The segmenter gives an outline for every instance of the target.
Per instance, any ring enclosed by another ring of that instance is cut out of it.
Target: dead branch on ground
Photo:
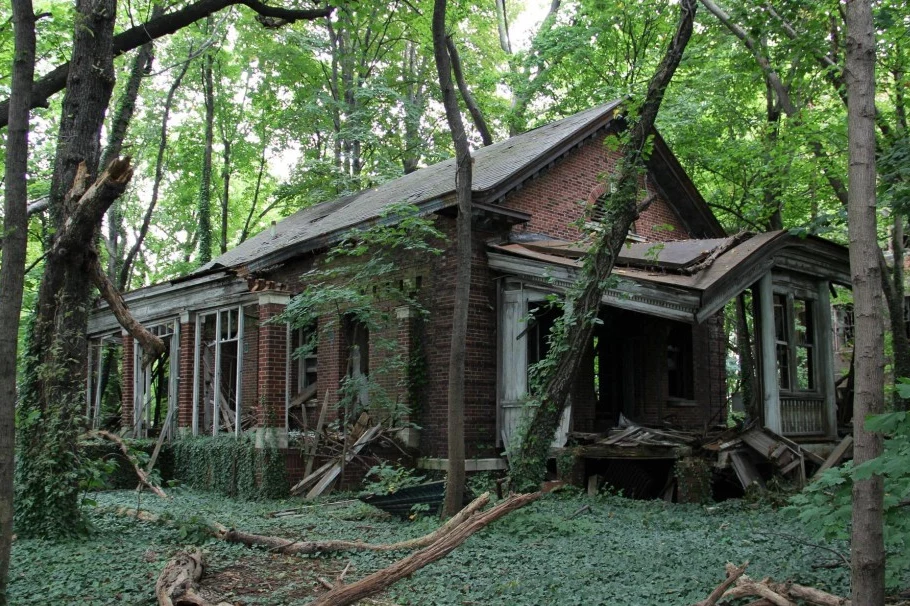
[[[307,554],[357,550],[372,551],[399,551],[423,548],[432,545],[466,522],[478,511],[489,502],[489,493],[485,493],[476,499],[436,530],[422,537],[389,544],[371,544],[354,541],[333,540],[325,541],[295,541],[277,537],[252,534],[233,529],[227,530],[217,537],[228,542],[236,542],[251,546],[262,546],[281,554]]]
[[[347,585],[338,585],[333,589],[312,602],[309,606],[347,606],[382,591],[402,579],[409,576],[421,568],[446,556],[476,532],[498,519],[519,508],[538,499],[542,493],[534,493],[514,495],[501,502],[488,511],[477,514],[429,546],[402,559],[388,567],[378,571],[354,583]]]
[[[489,494],[485,493],[473,501],[439,528],[425,536],[389,544],[372,544],[359,541],[337,540],[315,541],[298,541],[272,536],[255,534],[228,528],[217,522],[210,521],[204,522],[207,532],[213,537],[226,542],[240,543],[249,546],[264,547],[277,553],[301,555],[345,551],[400,551],[424,548],[437,542],[471,519],[479,510],[489,502]],[[173,521],[164,519],[153,513],[125,507],[120,507],[113,509],[103,510],[120,516],[133,517],[147,522],[174,525]]]
[[[818,606],[851,606],[850,600],[813,588],[789,582],[781,583],[775,583],[769,577],[758,582],[744,574],[747,563],[738,568],[729,562],[726,566],[726,579],[716,588],[712,592],[706,600],[699,602],[693,606],[714,606],[718,601],[723,600],[748,597],[755,597],[760,598],[755,604],[782,606],[795,606],[795,601],[799,600]]]
[[[120,437],[110,432],[103,430],[92,430],[85,435],[88,437],[95,437],[111,441],[118,445],[123,454],[132,465],[141,485],[146,487],[158,496],[162,498],[168,498],[167,494],[159,487],[154,485],[149,481],[148,476],[140,467],[137,460],[130,452],[128,447]]]

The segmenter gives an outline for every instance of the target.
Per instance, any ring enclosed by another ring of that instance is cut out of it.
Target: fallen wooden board
[[[819,477],[825,471],[839,464],[853,445],[853,437],[849,433],[835,448],[829,456],[822,464],[813,477],[813,480]]]
[[[326,390],[323,403],[317,422],[313,443],[309,451],[307,458],[304,475],[305,477],[309,476],[312,470],[320,436],[325,420],[329,403],[329,391]]]
[[[625,439],[633,434],[637,433],[641,428],[637,426],[632,426],[625,429],[619,433],[608,438],[598,441],[597,444],[608,445],[614,444],[621,441]]]
[[[351,461],[362,449],[380,430],[380,426],[376,425],[366,430],[354,444],[349,451],[345,453],[343,460],[337,459],[333,461],[331,466],[321,479],[306,495],[305,499],[312,499],[321,495],[335,479],[341,471],[343,465]]]
[[[306,476],[291,489],[291,494],[297,495],[305,489],[309,485],[319,479],[319,477],[329,469],[336,461],[332,460],[324,464],[319,468]]]
[[[757,483],[764,489],[764,483],[757,469],[751,459],[745,453],[735,451],[730,453],[731,461],[734,470],[744,489],[748,489],[753,483]]]

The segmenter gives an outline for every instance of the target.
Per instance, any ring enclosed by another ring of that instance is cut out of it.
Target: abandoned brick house
[[[832,440],[836,430],[829,287],[850,281],[846,248],[817,238],[798,238],[784,232],[729,238],[662,139],[657,134],[644,185],[657,198],[634,225],[615,273],[620,279],[604,298],[599,326],[554,445],[564,445],[568,431],[599,432],[615,426],[622,415],[637,422],[697,429],[723,421],[728,405],[723,307],[745,291],[750,293],[754,313],[763,424],[778,433],[807,441]],[[373,223],[387,206],[405,201],[436,217],[439,229],[455,236],[454,163],[450,159],[354,195],[303,209],[184,277],[127,293],[125,298],[135,317],[167,342],[169,360],[152,372],[141,366],[141,351],[102,304],[91,316],[86,412],[97,423],[102,344],[119,344],[122,352],[122,425],[138,436],[170,430],[171,435],[255,432],[287,443],[290,406],[312,416],[325,400],[336,401],[339,382],[349,370],[347,353],[353,334],[343,327],[321,334],[316,352],[300,359],[290,355],[306,335],[271,321],[303,287],[298,277],[348,229]],[[545,354],[551,311],[536,312],[548,294],[562,291],[570,284],[582,252],[579,222],[585,208],[608,190],[604,180],[617,156],[603,144],[621,125],[616,102],[585,111],[474,152],[474,251],[467,352],[465,426],[469,470],[504,469],[503,444],[511,439],[527,387],[529,366]],[[402,437],[419,452],[421,467],[442,468],[446,455],[446,384],[455,269],[451,237],[442,256],[421,261],[410,276],[411,287],[419,290],[429,313],[423,321],[405,307],[397,309],[392,330],[401,348],[413,347],[419,324],[426,366],[425,397],[409,418],[419,428]],[[363,372],[369,372],[370,334],[361,330],[357,339]],[[314,396],[301,405],[299,393]]]

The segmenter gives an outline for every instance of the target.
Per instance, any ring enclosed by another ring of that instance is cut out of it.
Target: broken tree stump
[[[166,564],[159,575],[155,588],[155,593],[159,606],[211,606],[212,603],[201,597],[196,590],[204,572],[204,563],[202,553],[198,549],[192,552],[179,552]],[[216,606],[231,606],[226,602],[219,602]]]

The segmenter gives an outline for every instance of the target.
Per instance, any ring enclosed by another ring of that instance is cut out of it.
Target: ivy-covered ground
[[[704,598],[722,578],[724,563],[749,561],[751,576],[793,580],[843,595],[848,592],[848,572],[835,553],[818,547],[791,517],[767,507],[731,501],[707,507],[624,500],[614,496],[591,498],[574,494],[554,494],[515,513],[474,536],[452,554],[395,586],[381,599],[401,605],[595,605],[687,605]],[[154,604],[153,591],[156,576],[169,557],[183,545],[201,544],[211,565],[203,586],[235,604],[302,605],[324,590],[316,577],[333,581],[349,562],[348,582],[387,565],[403,554],[354,553],[308,558],[284,556],[207,539],[191,520],[209,519],[247,530],[293,538],[341,538],[383,542],[423,535],[437,526],[433,518],[407,522],[384,517],[366,505],[316,506],[298,517],[266,518],[265,513],[302,505],[299,501],[248,502],[182,489],[172,489],[170,502],[143,495],[141,508],[190,521],[173,527],[118,517],[103,510],[116,506],[136,507],[135,491],[106,492],[95,496],[99,507],[89,513],[96,530],[89,538],[68,542],[17,540],[13,547],[10,588],[12,604]],[[845,545],[830,544],[825,546],[844,554]],[[572,517],[585,504],[590,508]]]

